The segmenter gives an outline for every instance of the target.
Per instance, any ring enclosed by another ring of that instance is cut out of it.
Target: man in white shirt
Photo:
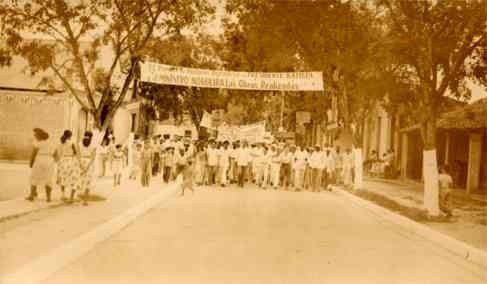
[[[325,153],[323,156],[323,160],[322,164],[324,168],[322,175],[322,185],[325,189],[329,189],[331,184],[334,183],[335,169],[335,161],[330,149],[326,149]]]
[[[238,184],[241,188],[242,187],[244,186],[245,178],[247,177],[249,165],[251,161],[250,149],[248,147],[248,143],[244,141],[242,147],[237,150],[237,156],[238,178]]]
[[[238,178],[238,177],[237,156],[239,147],[239,143],[238,142],[234,142],[232,146],[230,147],[229,148],[230,166],[229,175],[231,183],[236,183]]]
[[[293,146],[285,146],[284,150],[282,151],[280,156],[281,164],[281,169],[280,173],[282,182],[282,187],[283,185],[285,191],[288,187],[291,182],[292,169],[292,165],[294,158],[295,147]]]
[[[279,184],[280,172],[280,159],[279,154],[280,154],[275,145],[272,145],[268,154],[270,158],[270,182],[274,188],[276,190]]]
[[[208,181],[209,185],[214,185],[216,181],[216,177],[218,164],[218,150],[216,149],[215,140],[211,140],[207,152],[208,162],[207,160],[208,172]]]
[[[304,189],[304,179],[305,175],[306,163],[308,157],[308,153],[306,151],[302,150],[298,147],[297,151],[295,152],[294,159],[295,180],[294,185],[296,190],[299,191],[303,189]]]
[[[311,169],[311,183],[312,191],[315,192],[319,192],[321,189],[321,183],[323,167],[323,154],[320,147],[319,146],[315,146],[314,150],[311,155],[309,159],[309,165]]]
[[[221,186],[224,187],[228,184],[228,173],[230,162],[230,149],[228,148],[229,144],[229,142],[228,141],[224,141],[223,145],[219,150],[219,177]]]
[[[251,160],[250,165],[250,172],[252,176],[252,180],[253,180],[255,184],[257,180],[259,175],[258,170],[259,170],[258,159],[259,161],[261,154],[262,156],[262,146],[259,144],[252,144],[252,146],[250,149]]]

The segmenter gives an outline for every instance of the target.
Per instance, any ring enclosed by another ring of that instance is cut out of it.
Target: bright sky
[[[216,9],[215,15],[211,21],[202,28],[203,31],[213,35],[218,35],[223,33],[222,20],[225,15],[225,0],[208,0]],[[33,81],[34,78],[27,75],[13,76],[13,73],[19,73],[23,67],[17,66],[12,66],[12,68],[0,68],[0,81],[4,86],[19,87],[25,86],[25,81]],[[471,102],[482,98],[487,97],[487,92],[486,88],[470,82],[468,85],[472,92]],[[108,68],[112,62],[113,56],[112,50],[107,46],[102,49],[101,60],[100,65]],[[24,65],[26,61],[21,60],[19,65]],[[39,78],[35,79],[39,81]]]

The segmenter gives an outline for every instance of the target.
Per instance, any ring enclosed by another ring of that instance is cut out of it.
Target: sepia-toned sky
[[[34,77],[34,78],[27,74],[21,74],[26,64],[25,60],[20,59],[16,59],[13,66],[9,68],[0,68],[0,81],[2,86],[13,87],[30,87],[35,88],[39,80],[39,76]],[[201,30],[212,35],[219,35],[223,33],[222,19],[225,17],[225,0],[209,0],[210,3],[215,6],[216,10],[214,16],[209,23],[202,27]],[[468,84],[472,92],[472,96],[470,102],[477,100],[481,98],[487,97],[487,88],[477,85],[472,82]],[[102,50],[100,66],[109,67],[113,59],[113,54],[110,47],[106,46]],[[36,35],[26,35],[27,37],[36,38],[42,38],[42,36]],[[32,83],[25,83],[30,82]]]

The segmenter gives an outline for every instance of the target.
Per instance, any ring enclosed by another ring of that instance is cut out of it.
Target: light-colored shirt
[[[306,161],[308,157],[308,153],[305,151],[296,151],[294,157],[294,168],[297,169],[304,169],[306,166]]]
[[[228,165],[229,163],[230,155],[231,151],[230,149],[226,149],[222,148],[218,150],[219,152],[219,165]]]
[[[346,169],[352,169],[354,166],[354,156],[352,152],[348,153],[345,153],[343,156],[343,168]]]
[[[324,153],[315,151],[315,152],[312,153],[309,158],[309,165],[311,168],[318,169],[323,169],[324,167],[323,158],[323,154]]]
[[[328,173],[330,173],[334,171],[336,167],[335,161],[333,156],[331,154],[327,155],[326,152],[323,156],[323,162],[324,167]]]
[[[281,163],[288,164],[292,162],[293,160],[294,154],[291,152],[282,152],[280,156],[280,159]]]
[[[218,164],[218,152],[219,150],[215,148],[211,148],[211,147],[207,149],[207,155],[208,159],[207,164],[210,166],[217,166]]]
[[[452,177],[449,175],[445,173],[440,173],[438,177],[440,190],[441,190],[444,192],[449,192],[453,183]]]
[[[240,148],[238,149],[237,158],[237,165],[242,166],[248,166],[248,165],[251,160],[250,148]]]

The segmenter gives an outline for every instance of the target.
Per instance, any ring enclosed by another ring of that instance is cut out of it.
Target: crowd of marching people
[[[128,180],[139,181],[142,188],[149,187],[153,178],[159,177],[165,183],[173,182],[180,173],[183,178],[182,195],[186,189],[193,190],[193,185],[226,187],[230,184],[235,184],[241,187],[252,183],[263,189],[308,190],[317,192],[331,189],[333,185],[342,184],[348,187],[352,186],[354,163],[354,158],[350,148],[343,152],[338,148],[323,147],[318,146],[302,148],[296,145],[280,143],[249,143],[245,141],[192,141],[176,137],[172,139],[165,139],[159,135],[152,138],[143,140],[136,138],[131,145],[116,144],[112,135],[103,140],[101,147],[94,145],[92,132],[86,131],[80,143],[74,142],[71,130],[65,130],[54,149],[46,131],[37,127],[34,131],[35,144],[30,162],[31,172],[31,188],[27,200],[32,201],[36,199],[39,187],[44,187],[47,202],[51,202],[51,194],[55,185],[60,188],[62,200],[72,204],[79,195],[84,206],[88,204],[88,197],[95,181],[95,163],[100,163],[99,177],[105,177],[110,171],[113,176],[113,188],[119,187],[122,182],[124,170],[130,164]],[[132,160],[129,164],[129,152]]]
[[[318,192],[322,190],[330,190],[332,185],[341,184],[351,187],[353,178],[354,158],[350,148],[343,153],[337,148],[323,147],[318,146],[302,148],[294,144],[276,143],[269,144],[261,143],[249,143],[245,141],[236,141],[232,143],[227,141],[219,142],[211,140],[207,143],[199,143],[197,147],[195,173],[195,182],[199,185],[215,185],[224,187],[233,182],[243,188],[247,183],[252,183],[263,189],[269,188],[300,191],[307,190]]]
[[[322,190],[330,190],[334,184],[342,184],[348,187],[352,186],[354,163],[354,157],[350,148],[343,152],[338,148],[323,147],[318,146],[303,148],[295,145],[280,143],[267,144],[263,143],[256,143],[250,144],[245,141],[237,141],[233,142],[212,140],[191,142],[180,139],[169,140],[156,136],[152,140],[140,141],[135,141],[133,147],[133,163],[130,178],[135,180],[140,175],[142,186],[148,186],[151,178],[160,174],[164,182],[168,182],[174,179],[178,174],[182,172],[185,187],[192,190],[192,184],[201,185],[225,187],[232,183],[242,187],[248,184],[252,183],[263,189],[271,188],[276,189],[281,188],[285,190],[308,190],[318,192]]]

